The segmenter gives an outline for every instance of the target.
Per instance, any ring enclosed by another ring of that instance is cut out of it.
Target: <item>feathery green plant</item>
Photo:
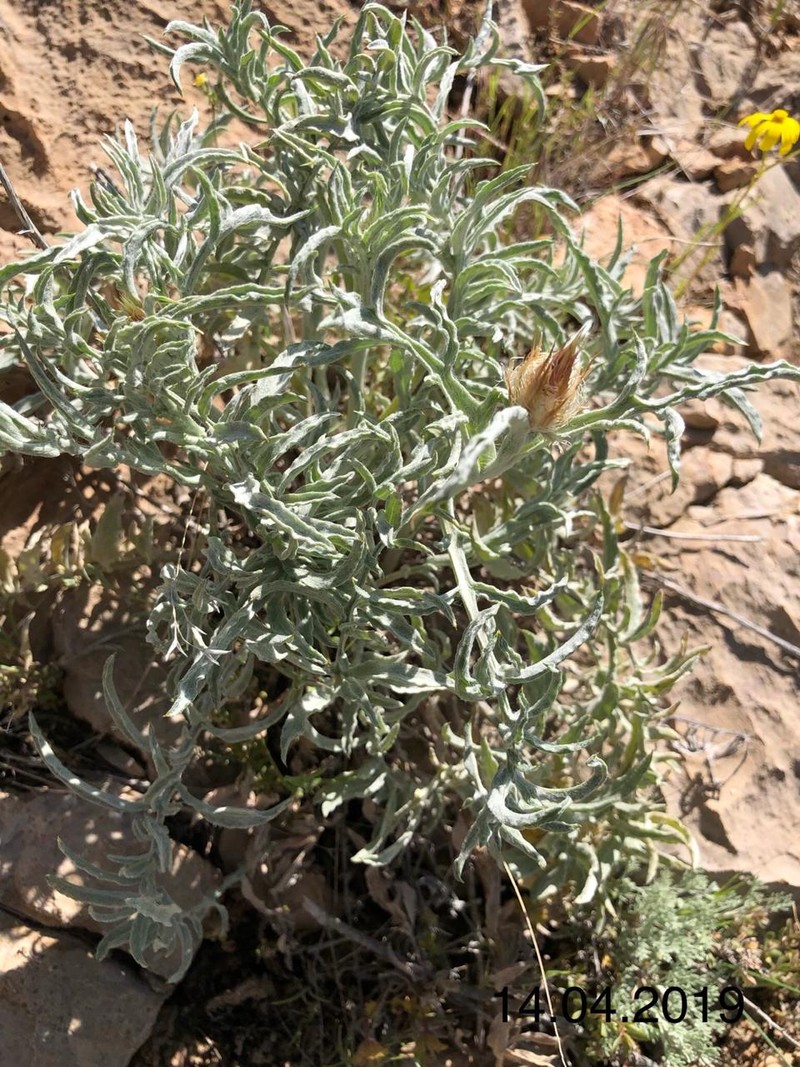
[[[701,871],[684,872],[680,878],[663,871],[648,885],[641,886],[625,875],[616,882],[612,896],[616,913],[598,939],[606,944],[613,959],[613,978],[606,972],[602,980],[615,991],[620,1015],[629,1010],[624,1000],[634,992],[650,986],[660,997],[655,1011],[640,1012],[651,1022],[628,1022],[626,1017],[591,1018],[587,1054],[594,1059],[622,1063],[635,1062],[634,1054],[641,1044],[660,1048],[659,1062],[675,1067],[711,1067],[723,1056],[717,1040],[730,1028],[739,999],[735,991],[745,985],[747,941],[756,933],[761,935],[771,917],[790,909],[791,898],[771,893],[760,883],[736,879],[721,887]],[[679,1002],[685,993],[689,1006],[680,1024],[671,1024],[665,1019],[664,995],[670,1019],[680,1012]],[[720,995],[727,987],[728,992],[720,1001]],[[603,953],[595,950],[595,960]]]
[[[115,694],[112,659],[103,676],[109,709],[132,746],[147,751],[158,773],[144,796],[118,796],[84,783],[57,757],[32,716],[30,730],[50,771],[86,799],[128,813],[145,852],[108,858],[114,869],[74,862],[105,887],[60,887],[91,902],[93,915],[112,924],[100,952],[124,945],[141,961],[154,944],[187,966],[199,916],[184,914],[158,882],[171,857],[166,820],[186,808],[223,827],[266,823],[302,797],[328,815],[349,799],[370,798],[381,812],[373,837],[355,859],[384,865],[458,800],[473,816],[457,865],[482,845],[534,878],[531,891],[543,893],[570,882],[583,902],[601,892],[620,857],[655,859],[660,841],[689,840],[682,827],[659,810],[653,741],[664,732],[661,696],[692,661],[685,650],[660,667],[633,651],[658,620],[659,601],[644,607],[635,571],[592,484],[610,466],[606,434],[618,428],[664,432],[676,480],[683,423],[676,406],[692,397],[719,396],[759,423],[742,390],[793,370],[784,364],[760,365],[724,377],[692,366],[696,356],[722,334],[683,326],[654,259],[641,300],[622,285],[622,235],[610,264],[600,267],[576,243],[566,218],[576,207],[559,189],[526,187],[527,166],[480,179],[493,162],[470,156],[472,120],[450,120],[446,102],[456,74],[504,65],[526,81],[543,109],[536,68],[498,57],[496,37],[460,56],[373,2],[362,9],[343,62],[331,53],[335,27],[306,64],[245,1],[221,31],[175,22],[168,28],[188,41],[170,55],[176,85],[187,63],[202,64],[216,105],[213,124],[168,122],[144,156],[132,128],[106,146],[120,181],[94,184],[90,204],[74,194],[82,231],[62,245],[0,269],[3,365],[24,362],[36,386],[30,397],[0,408],[0,444],[5,451],[43,456],[69,453],[91,468],[128,466],[206,493],[210,515],[200,567],[166,564],[148,625],[154,653],[170,663],[170,715],[182,732],[170,747],[135,726]],[[317,770],[281,780],[278,801],[266,810],[211,806],[185,786],[182,776],[204,743],[238,743],[277,731],[282,761],[301,738],[320,756]],[[241,717],[242,694],[266,665],[282,679],[261,719]],[[524,202],[537,205],[549,231],[509,245],[503,226]],[[511,404],[503,382],[504,354],[533,348],[520,406]],[[249,132],[242,144],[221,146],[231,119]],[[532,419],[553,401],[564,417],[547,426]],[[231,535],[234,521],[247,527],[247,539]]]

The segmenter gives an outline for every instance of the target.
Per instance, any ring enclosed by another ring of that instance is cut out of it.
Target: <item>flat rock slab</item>
[[[747,322],[752,349],[764,357],[777,358],[787,355],[794,331],[794,319],[791,287],[782,270],[765,270],[753,272],[747,280],[736,278],[735,289],[739,306]]]
[[[86,905],[59,892],[48,884],[48,876],[57,875],[77,884],[87,882],[95,888],[108,888],[84,877],[58,847],[59,838],[80,856],[105,869],[110,867],[107,857],[111,854],[135,855],[142,852],[144,846],[134,837],[130,815],[92,805],[68,793],[48,791],[20,796],[0,793],[0,902],[40,923],[50,926],[69,926],[105,934],[110,927],[92,918]],[[159,876],[159,884],[179,907],[185,910],[195,908],[212,895],[219,881],[219,872],[198,854],[182,845],[172,843],[172,870]],[[148,959],[149,970],[166,977],[175,970],[177,961],[154,952]]]
[[[630,256],[624,277],[624,284],[631,287],[636,296],[640,296],[643,291],[647,272],[651,258],[663,251],[674,251],[676,244],[667,228],[658,220],[633,206],[629,201],[614,193],[610,193],[597,200],[576,222],[576,233],[583,241],[585,250],[589,256],[605,262],[614,250],[617,238],[618,226],[622,225],[626,251]]]
[[[774,268],[789,269],[800,247],[800,195],[783,164],[771,167],[764,172],[740,206],[741,213],[727,224],[725,234],[726,244],[731,251],[743,243],[753,248],[757,262]]]
[[[126,1067],[133,1055],[148,1037],[167,993],[154,992],[133,970],[114,960],[97,961],[90,947],[72,935],[60,932],[55,937],[0,915],[0,1065],[10,1067]]]
[[[681,762],[663,788],[669,812],[683,819],[695,835],[705,870],[750,872],[768,883],[800,888],[800,841],[794,828],[800,823],[800,754],[797,743],[797,708],[800,704],[800,659],[785,645],[800,649],[800,451],[797,430],[800,384],[789,381],[766,382],[748,396],[765,424],[762,442],[756,441],[741,414],[714,398],[683,408],[689,430],[683,442],[682,481],[672,494],[663,440],[654,439],[650,448],[638,437],[619,435],[613,449],[631,459],[622,513],[628,523],[663,529],[665,536],[639,535],[635,546],[653,559],[648,568],[664,579],[665,605],[656,636],[666,656],[677,651],[684,636],[690,649],[708,645],[709,650],[668,694],[678,705],[675,724],[684,738],[673,747]],[[740,370],[750,362],[738,356],[705,353],[697,365],[716,373]],[[603,490],[608,493],[620,474],[609,471]],[[655,594],[656,580],[647,584],[648,596]]]
[[[167,23],[175,17],[200,25],[205,17],[216,27],[229,21],[231,4],[217,0],[183,0],[180,4],[149,0],[135,0],[113,5],[114,17],[110,20],[108,7],[79,0],[59,0],[59,4],[43,4],[35,0],[19,0],[2,6],[3,21],[0,43],[4,111],[14,119],[0,125],[0,156],[16,189],[38,226],[46,233],[75,229],[76,221],[68,193],[77,184],[86,197],[91,176],[90,164],[109,165],[100,145],[103,134],[112,132],[124,116],[132,121],[142,141],[146,143],[150,112],[155,104],[163,116],[176,107],[187,117],[193,105],[208,115],[208,102],[187,76],[182,99],[168,76],[166,59],[144,44],[143,34],[162,41]],[[355,24],[358,9],[344,0],[295,0],[276,9],[277,20],[289,29],[292,46],[307,56],[314,51],[316,35],[327,30],[338,16],[348,28]],[[17,217],[0,201],[0,263],[31,251],[30,240],[20,235]],[[334,42],[334,51],[341,55],[344,46]],[[170,42],[174,47],[183,41],[174,36]]]
[[[146,734],[154,730],[160,742],[168,744],[180,733],[180,724],[164,716],[170,705],[166,692],[166,668],[151,645],[147,643],[144,619],[133,612],[122,599],[96,586],[84,586],[64,590],[52,614],[54,646],[63,670],[63,697],[71,712],[91,726],[97,733],[108,734],[125,743],[130,743],[111,717],[103,690],[102,679],[106,660],[115,654],[114,683],[118,697],[138,728]],[[147,758],[148,752],[143,748],[142,757]]]

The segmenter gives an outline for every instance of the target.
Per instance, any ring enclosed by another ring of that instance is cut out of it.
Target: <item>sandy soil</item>
[[[165,113],[178,106],[188,112],[192,105],[203,107],[205,98],[187,82],[185,98],[181,98],[167,75],[165,58],[143,44],[143,36],[165,41],[164,31],[171,19],[199,23],[205,18],[218,25],[226,19],[230,6],[222,0],[130,0],[124,3],[108,0],[0,0],[0,157],[35,224],[46,234],[72,228],[77,224],[67,193],[75,186],[86,194],[93,165],[104,165],[106,159],[99,142],[129,119],[145,139],[153,106]],[[255,4],[290,31],[286,41],[303,53],[312,48],[315,34],[327,30],[337,16],[350,23],[356,16],[346,0],[298,0],[290,4]],[[29,242],[12,234],[18,225],[5,198],[0,201],[0,262],[24,251]]]

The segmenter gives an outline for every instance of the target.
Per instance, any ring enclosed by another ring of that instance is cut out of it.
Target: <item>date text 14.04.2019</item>
[[[565,1020],[581,1024],[589,1014],[603,1017],[607,1021],[614,1019],[623,1023],[655,1024],[661,1021],[671,1024],[681,1023],[691,1016],[705,1022],[716,1020],[731,1024],[738,1022],[744,1013],[744,995],[738,987],[729,984],[717,992],[703,988],[687,991],[675,985],[659,990],[652,986],[639,987],[625,996],[626,1006],[619,1003],[615,1007],[611,987],[606,987],[595,997],[579,986],[571,986],[551,994],[553,1009]],[[551,1018],[538,985],[515,1008],[511,1006],[508,986],[493,994],[501,999],[503,1022],[516,1018],[530,1021],[527,1029],[538,1029],[540,1021]]]

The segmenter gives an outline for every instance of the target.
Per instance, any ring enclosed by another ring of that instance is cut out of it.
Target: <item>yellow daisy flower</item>
[[[779,155],[786,155],[800,139],[800,122],[789,115],[786,110],[779,109],[769,113],[756,113],[742,118],[738,125],[749,125],[751,129],[745,141],[745,147],[750,151],[757,144],[762,152],[767,153],[780,142]]]

